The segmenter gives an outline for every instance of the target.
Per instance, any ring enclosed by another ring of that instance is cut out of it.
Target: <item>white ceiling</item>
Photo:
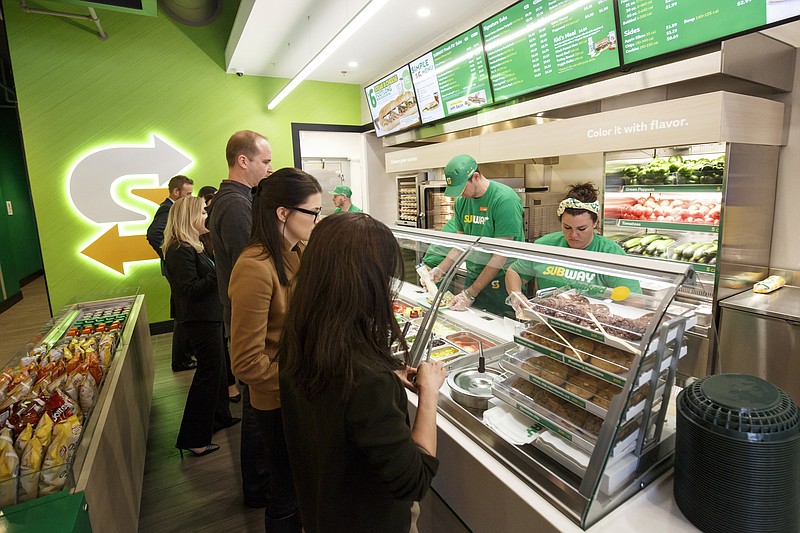
[[[506,7],[514,4],[517,0],[388,0],[386,5],[318,69],[308,79],[363,85],[372,82],[459,34]],[[367,2],[367,0],[242,0],[226,50],[227,71],[231,73],[239,71],[246,75],[292,78],[310,61]],[[421,19],[415,12],[424,6],[431,10],[430,16]],[[349,61],[356,61],[359,66],[354,68],[348,66]]]
[[[516,0],[388,0],[386,5],[320,67],[308,79],[367,85],[518,1]],[[366,5],[368,0],[242,0],[226,50],[227,72],[292,79],[337,33],[340,29]],[[800,21],[764,31],[772,37],[800,48]],[[421,19],[416,12],[424,6],[431,10],[430,16]],[[348,67],[349,61],[357,61],[358,67]]]

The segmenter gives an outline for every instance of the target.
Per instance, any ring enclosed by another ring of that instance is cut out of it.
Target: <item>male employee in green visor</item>
[[[342,212],[361,212],[363,211],[351,202],[352,190],[346,186],[341,185],[336,187],[331,191],[328,192],[333,195],[333,203],[336,207],[334,214]]]
[[[451,159],[445,167],[447,185],[444,195],[456,198],[454,208],[455,229],[457,233],[519,241],[524,241],[523,226],[523,208],[521,200],[515,191],[506,185],[489,180],[479,172],[476,160],[470,156],[462,154]],[[450,304],[452,310],[463,311],[472,306],[500,315],[508,309],[505,303],[506,295],[503,266],[507,259],[503,256],[471,252],[466,259],[467,275],[464,290],[453,298]],[[453,249],[438,266],[432,269],[430,273],[434,281],[439,279],[448,271],[459,254],[459,250]]]

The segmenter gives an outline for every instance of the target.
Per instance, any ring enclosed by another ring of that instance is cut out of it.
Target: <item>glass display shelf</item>
[[[674,426],[667,414],[678,360],[686,354],[682,335],[696,323],[693,307],[674,301],[678,288],[695,284],[695,272],[688,263],[650,261],[640,258],[396,227],[392,229],[403,253],[406,266],[394,311],[406,331],[413,365],[427,359],[443,361],[449,377],[439,401],[440,413],[515,475],[585,529],[632,496],[671,466]],[[510,270],[530,274],[533,293],[525,295],[520,320],[505,298],[478,299],[463,312],[442,304],[448,294],[459,294],[488,265],[502,289]],[[464,400],[464,391],[453,388],[459,373],[476,375],[480,358],[475,347],[482,348],[487,370],[484,377],[493,381],[482,409]],[[490,423],[492,410],[521,414],[529,426],[529,437],[516,443]],[[423,263],[431,269],[447,257],[454,261],[434,289],[419,282],[416,266]]]

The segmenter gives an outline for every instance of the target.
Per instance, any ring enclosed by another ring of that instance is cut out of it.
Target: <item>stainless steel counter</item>
[[[720,307],[737,310],[766,316],[779,319],[800,322],[800,287],[786,286],[776,291],[768,294],[759,294],[750,290],[725,299],[720,302]]]
[[[787,286],[769,294],[759,294],[748,291],[735,295],[720,302],[721,315],[719,336],[718,367],[720,373],[741,373],[755,375],[775,384],[786,392],[796,403],[800,403],[800,382],[797,378],[800,373],[800,287]]]

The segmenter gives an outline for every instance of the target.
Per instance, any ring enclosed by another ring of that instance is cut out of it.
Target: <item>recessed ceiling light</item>
[[[425,18],[423,17],[428,17],[431,13],[430,9],[426,8],[421,8],[417,10],[417,15],[420,17]]]
[[[354,68],[358,67],[358,63],[355,61],[351,61],[348,63],[348,67],[353,68]]]

